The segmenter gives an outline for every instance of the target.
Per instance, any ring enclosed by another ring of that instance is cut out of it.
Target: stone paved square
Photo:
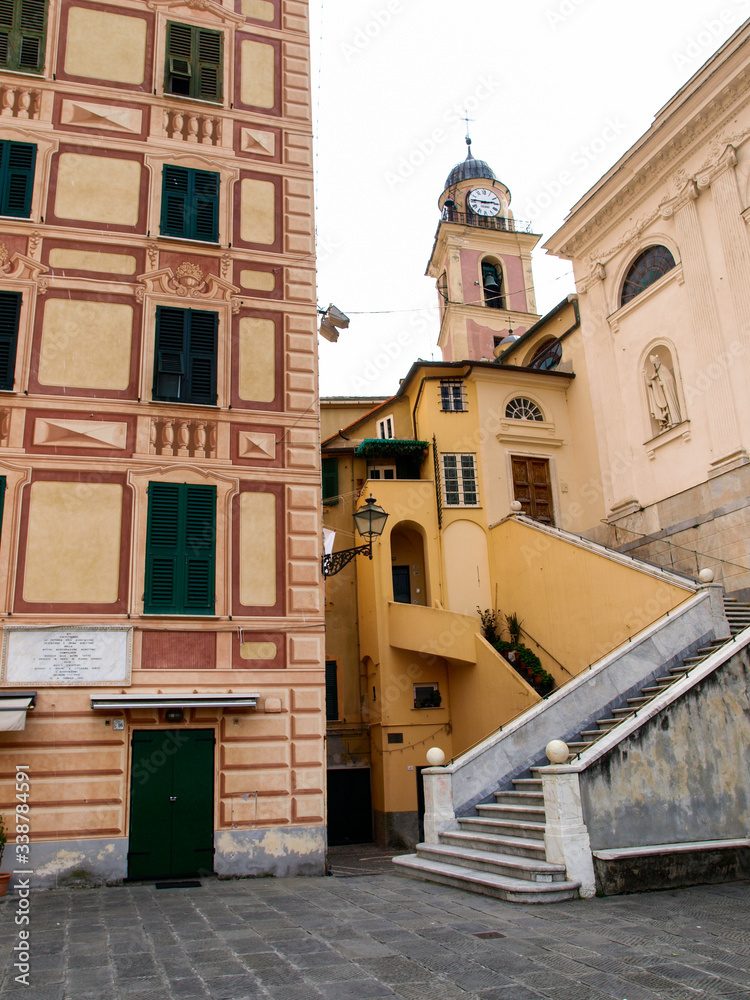
[[[3,954],[1,997],[40,1000],[272,1000],[534,1000],[750,1000],[750,883],[742,882],[545,905],[521,905],[496,901],[447,887],[413,883],[388,871],[358,877],[236,880],[203,879],[202,887],[164,892],[147,883],[90,889],[40,891],[32,897],[30,989],[15,980],[12,951],[17,939],[12,894],[0,902],[0,948]]]

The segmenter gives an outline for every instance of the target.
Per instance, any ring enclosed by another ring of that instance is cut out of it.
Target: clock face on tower
[[[482,188],[472,190],[468,197],[468,204],[472,211],[476,214],[484,216],[496,216],[500,212],[501,206],[499,198],[493,191]]]

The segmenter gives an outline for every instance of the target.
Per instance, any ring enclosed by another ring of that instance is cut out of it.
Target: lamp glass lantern
[[[374,497],[371,495],[366,499],[365,503],[353,516],[357,530],[361,536],[371,542],[373,538],[380,537],[383,531],[389,515],[382,508],[377,505]]]

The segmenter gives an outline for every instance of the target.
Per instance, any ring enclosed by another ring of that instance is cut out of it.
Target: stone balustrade
[[[168,456],[198,458],[216,458],[217,436],[217,425],[215,421],[162,417],[151,419],[150,430],[150,453],[162,456]]]
[[[41,91],[33,89],[29,89],[23,86],[3,86],[0,90],[0,115],[22,119],[38,119],[41,103]]]
[[[163,120],[164,134],[171,139],[180,139],[189,142],[211,145],[217,145],[221,144],[222,119],[215,116],[169,109],[165,109],[163,113]]]

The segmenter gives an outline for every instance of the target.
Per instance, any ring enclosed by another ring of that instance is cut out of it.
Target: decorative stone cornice
[[[696,174],[696,183],[699,189],[703,190],[711,186],[714,180],[726,171],[735,167],[738,161],[737,153],[735,147],[731,143],[726,145],[719,155],[712,160],[709,160]]]
[[[18,281],[36,282],[39,294],[45,294],[48,286],[46,279],[40,277],[43,273],[48,271],[47,267],[30,257],[16,252],[11,256],[8,251],[5,243],[0,243],[0,278]]]
[[[175,271],[167,267],[140,275],[136,279],[138,283],[135,293],[136,298],[141,301],[149,294],[174,295],[184,298],[197,299],[205,301],[221,301],[229,303],[235,313],[239,311],[240,303],[235,297],[240,290],[225,279],[211,273],[206,275],[198,264],[186,260],[177,266]]]
[[[245,16],[229,10],[213,0],[148,0],[147,4],[148,8],[155,11],[164,10],[168,11],[175,7],[186,7],[193,10],[204,11],[212,14],[219,19],[237,26],[245,25]]]
[[[689,179],[682,190],[677,196],[659,203],[659,214],[664,218],[671,218],[674,214],[691,201],[696,201],[700,193],[695,180]]]
[[[585,277],[576,281],[576,290],[581,294],[585,294],[595,284],[604,280],[606,276],[606,269],[603,263],[597,260],[589,259],[586,262],[589,272]]]

